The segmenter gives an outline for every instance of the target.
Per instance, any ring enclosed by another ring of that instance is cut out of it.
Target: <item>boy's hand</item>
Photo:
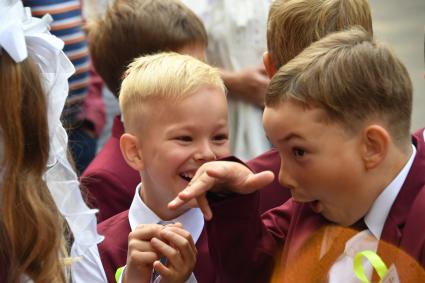
[[[161,275],[161,283],[184,283],[192,273],[196,263],[196,259],[197,251],[192,238],[189,232],[175,225],[167,225],[160,233],[160,238],[153,238],[151,241],[152,246],[157,250],[160,255],[167,257],[167,264],[165,265],[158,260],[155,261],[153,265],[154,269]]]
[[[264,66],[260,65],[262,66],[249,67],[236,72],[222,70],[222,77],[229,91],[229,95],[237,97],[259,107],[264,107],[266,91],[270,80],[266,73]]]
[[[273,181],[274,176],[271,171],[265,171],[255,174],[248,168],[240,163],[228,161],[212,161],[204,164],[199,168],[189,184],[184,190],[179,193],[175,199],[168,204],[169,209],[176,209],[192,199],[196,199],[197,203],[207,220],[212,219],[212,212],[206,198],[206,192],[210,190],[216,192],[223,192],[228,191],[244,194],[251,193],[263,187]]]
[[[138,283],[148,283],[151,279],[153,264],[159,257],[151,243],[151,239],[155,237],[159,237],[160,232],[165,226],[154,224],[147,225],[139,225],[134,231],[129,234],[128,248],[127,261],[125,271],[122,282],[127,283],[137,282]]]

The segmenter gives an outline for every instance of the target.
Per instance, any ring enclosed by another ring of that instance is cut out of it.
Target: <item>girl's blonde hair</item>
[[[4,277],[5,282],[21,282],[24,275],[37,283],[65,282],[64,268],[62,261],[65,243],[64,238],[63,220],[55,204],[43,178],[49,154],[49,139],[47,119],[47,107],[45,94],[40,80],[38,67],[28,58],[20,63],[15,63],[6,52],[1,52],[0,57],[0,135],[4,145],[1,153],[0,164],[2,176],[0,192],[0,257],[6,265]]]

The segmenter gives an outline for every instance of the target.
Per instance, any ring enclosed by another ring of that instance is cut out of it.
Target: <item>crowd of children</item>
[[[407,70],[390,48],[374,39],[370,8],[367,0],[276,0],[271,3],[267,24],[267,49],[262,58],[270,82],[264,100],[263,125],[273,149],[245,163],[230,154],[226,88],[221,71],[205,63],[205,51],[209,41],[201,20],[179,0],[114,0],[104,15],[88,25],[89,48],[94,68],[119,101],[121,114],[115,118],[111,138],[81,176],[79,189],[63,148],[68,140],[59,120],[68,88],[66,82],[73,70],[61,49],[64,44],[47,31],[48,17],[34,19],[19,1],[4,0],[0,4],[0,110],[0,282],[222,282],[369,282],[380,280],[391,282],[425,282],[425,225],[419,225],[425,218],[425,131],[411,133],[412,85]],[[96,230],[94,222],[94,209],[98,209]],[[86,208],[82,195],[92,209]]]

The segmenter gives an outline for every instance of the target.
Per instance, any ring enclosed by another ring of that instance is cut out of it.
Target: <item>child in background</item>
[[[156,53],[162,51],[174,51],[180,53],[188,54],[204,60],[204,51],[207,45],[207,35],[202,23],[197,16],[178,0],[117,0],[100,19],[89,25],[90,50],[91,56],[95,69],[115,96],[118,97],[123,74],[127,65],[135,58],[143,55]],[[119,146],[119,140],[124,131],[121,116],[116,116],[112,129],[112,135],[81,177],[82,186],[88,193],[88,201],[91,206],[99,209],[98,220],[100,222],[116,214],[129,208],[136,186],[140,181],[138,172],[128,166],[122,156]]]
[[[273,266],[274,254],[279,246],[283,247],[278,263],[282,278],[288,282],[358,282],[353,269],[353,257],[359,252],[366,250],[376,252],[388,266],[395,265],[401,282],[423,282],[425,259],[424,253],[425,237],[425,226],[417,224],[424,221],[425,189],[425,180],[422,173],[425,169],[425,143],[423,135],[410,136],[410,128],[412,101],[412,85],[406,69],[396,56],[386,47],[372,40],[371,35],[361,30],[355,29],[332,34],[313,44],[279,70],[272,79],[266,97],[266,107],[263,119],[267,134],[280,153],[281,159],[279,181],[282,186],[291,190],[292,199],[283,205],[264,214],[261,221],[259,215],[254,215],[256,194],[213,202],[213,210],[216,215],[208,225],[210,246],[217,251],[217,262],[226,255],[226,261],[235,261],[242,258],[248,272],[233,275],[233,279],[242,279]],[[223,176],[224,171],[233,173],[225,175],[229,183],[228,190],[245,193],[245,187],[237,185],[255,177],[239,163],[229,163],[207,168],[211,176]],[[320,237],[317,251],[309,255],[310,265],[305,263],[302,274],[291,274],[294,262],[300,264],[299,258],[303,257],[320,229],[325,229]],[[241,248],[230,257],[226,252],[233,238],[240,238],[247,233],[256,235],[238,243]],[[351,226],[359,230],[344,238],[334,231],[334,225],[346,227]],[[373,270],[369,266],[365,275],[371,280]],[[400,254],[404,252],[410,257],[408,265]],[[190,200],[187,193],[182,193],[178,197]],[[268,278],[264,277],[254,282],[269,282]],[[231,207],[232,215],[222,214]],[[269,178],[271,173],[263,173],[262,178]],[[394,251],[397,246],[401,251]]]
[[[177,210],[168,210],[167,205],[189,182],[196,171],[203,163],[227,156],[229,152],[227,121],[227,106],[224,84],[220,77],[219,71],[192,57],[173,53],[164,53],[138,58],[131,64],[122,85],[120,95],[120,106],[124,121],[125,131],[120,140],[121,149],[125,160],[132,168],[140,173],[142,183],[138,185],[130,209],[112,217],[99,225],[99,232],[105,236],[105,240],[99,246],[99,254],[95,249],[82,261],[73,266],[73,274],[74,282],[107,282],[113,282],[116,269],[127,263],[122,282],[150,282],[153,268],[167,282],[185,282],[190,277],[189,282],[215,282],[216,274],[210,259],[204,222],[201,211],[186,205]],[[182,224],[165,226],[160,225],[164,220]],[[165,256],[169,262],[164,265],[158,259]],[[99,274],[95,277],[87,277],[95,271]],[[159,282],[159,278],[151,278],[155,282]],[[103,265],[99,265],[99,256]]]

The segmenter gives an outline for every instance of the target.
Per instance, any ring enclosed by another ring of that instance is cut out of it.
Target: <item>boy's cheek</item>
[[[229,142],[226,142],[221,148],[216,156],[217,156],[217,159],[223,158],[228,156],[231,155],[230,149],[230,145]]]

